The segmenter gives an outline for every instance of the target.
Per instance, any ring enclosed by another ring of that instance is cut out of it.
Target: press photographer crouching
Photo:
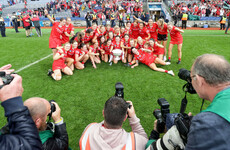
[[[34,121],[39,132],[40,140],[41,138],[43,150],[67,150],[68,148],[68,136],[66,128],[66,124],[65,124],[63,119],[60,114],[61,110],[57,103],[54,100],[48,101],[45,99],[37,97],[27,99],[24,103],[24,105],[28,107],[29,110],[33,120]],[[52,116],[54,123],[50,122]],[[48,118],[48,123],[47,121]]]
[[[28,108],[23,105],[22,97],[23,90],[22,83],[22,79],[19,75],[15,74],[10,74],[15,70],[11,69],[10,70],[11,66],[10,64],[0,68],[0,98],[1,104],[5,111],[5,115],[7,118],[8,123],[7,127],[2,128],[0,132],[0,149],[3,150],[41,150],[42,148],[42,144],[39,137],[38,132],[28,110]]]
[[[180,116],[175,118],[174,124],[164,135],[162,138],[159,138],[159,127],[156,127],[160,124],[155,121],[154,126],[154,130],[151,132],[150,139],[146,147],[148,150],[157,149],[175,149],[198,150],[228,150],[230,147],[230,141],[229,143],[230,135],[230,63],[221,56],[212,54],[205,54],[197,58],[192,66],[190,76],[192,85],[200,98],[210,101],[212,102],[206,109],[202,111],[191,119],[188,115],[182,113]],[[166,127],[167,125],[167,117],[166,119]]]
[[[93,150],[131,150],[135,149],[138,150],[143,150],[147,142],[147,135],[144,130],[140,123],[140,119],[136,116],[135,112],[134,107],[131,101],[126,102],[123,98],[123,85],[120,83],[116,83],[116,95],[108,99],[105,103],[103,111],[104,120],[100,123],[92,123],[87,126],[84,131],[81,137],[79,142],[80,150],[90,149]],[[126,132],[122,127],[123,122],[128,118],[130,125],[132,129],[132,132]]]

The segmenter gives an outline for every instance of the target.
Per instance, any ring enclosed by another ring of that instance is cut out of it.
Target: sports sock
[[[172,57],[168,57],[169,61],[171,58]]]
[[[165,73],[168,73],[168,70],[165,70]]]
[[[180,61],[181,61],[181,58],[177,59]]]

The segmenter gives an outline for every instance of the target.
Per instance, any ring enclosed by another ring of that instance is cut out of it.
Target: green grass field
[[[138,67],[133,69],[124,67],[122,63],[110,66],[104,63],[98,65],[96,70],[92,68],[91,62],[86,63],[86,68],[83,70],[75,70],[73,76],[63,76],[62,80],[57,82],[47,76],[47,70],[52,67],[52,56],[26,69],[19,72],[23,79],[23,88],[24,86],[23,100],[33,97],[41,97],[48,100],[52,99],[56,100],[62,110],[61,115],[66,123],[69,136],[69,143],[71,148],[75,150],[78,149],[78,142],[82,132],[87,125],[92,122],[99,122],[103,120],[102,111],[105,101],[115,93],[115,83],[119,81],[124,85],[125,100],[129,100],[133,101],[134,107],[137,115],[141,120],[141,122],[148,136],[153,128],[153,123],[155,119],[152,114],[153,110],[159,107],[156,100],[163,97],[169,100],[171,112],[179,112],[180,102],[184,95],[182,87],[186,82],[179,79],[177,75],[180,68],[190,69],[193,62],[196,57],[205,53],[211,53],[223,55],[226,59],[230,61],[230,35],[224,35],[224,31],[194,30],[186,30],[183,36],[184,40],[182,49],[183,53],[182,60],[182,64],[177,65],[177,50],[175,45],[173,50],[172,63],[170,66],[163,66],[162,68],[175,71],[175,78],[167,74],[153,71],[146,66],[142,64]],[[15,71],[46,56],[52,53],[48,46],[50,29],[42,29],[43,37],[34,36],[27,39],[22,28],[17,35],[13,29],[6,29],[7,38],[0,37],[0,66],[11,63]],[[202,100],[196,95],[192,95],[188,94],[188,104],[186,112],[190,111],[194,114],[199,113]],[[3,109],[1,107],[0,112],[0,126],[3,126],[6,122]],[[131,129],[127,120],[123,127],[128,131],[132,130]],[[209,102],[205,102],[204,109],[208,106]]]

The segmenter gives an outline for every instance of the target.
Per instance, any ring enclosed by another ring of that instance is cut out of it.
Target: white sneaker
[[[172,75],[173,76],[174,76],[174,72],[171,70],[167,72],[169,73],[168,74]]]
[[[109,65],[112,66],[112,62],[110,62]]]
[[[165,62],[165,65],[170,65],[172,63],[170,62]]]
[[[166,61],[167,60],[166,56],[163,56],[163,61]]]

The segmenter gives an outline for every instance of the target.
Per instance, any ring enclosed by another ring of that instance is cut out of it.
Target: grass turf
[[[169,101],[171,112],[179,112],[180,102],[184,95],[182,87],[186,82],[179,79],[177,75],[180,68],[190,69],[193,62],[196,57],[205,53],[212,53],[222,55],[228,60],[230,60],[229,45],[230,47],[230,35],[224,35],[224,31],[194,30],[185,30],[183,36],[184,40],[182,49],[183,53],[182,60],[182,64],[177,65],[177,46],[173,47],[172,64],[169,66],[161,66],[165,69],[174,71],[175,78],[167,74],[153,71],[146,66],[142,64],[138,67],[133,69],[124,67],[122,63],[110,66],[106,63],[98,64],[96,70],[92,68],[92,64],[88,62],[84,70],[75,70],[73,76],[64,76],[61,81],[56,82],[47,76],[47,70],[52,67],[52,56],[18,73],[23,77],[23,88],[24,86],[23,100],[33,97],[42,97],[48,100],[52,99],[56,100],[62,110],[61,115],[66,123],[69,136],[70,147],[74,149],[78,149],[78,142],[82,132],[87,125],[92,122],[99,122],[103,120],[102,111],[105,101],[110,97],[114,95],[115,89],[114,84],[119,81],[123,83],[124,87],[125,99],[133,101],[134,107],[137,115],[141,120],[141,122],[148,136],[153,127],[153,123],[155,119],[152,114],[153,110],[159,107],[156,99],[164,97]],[[50,29],[42,29],[43,37],[34,36],[27,39],[23,29],[20,29],[20,33],[15,33],[14,29],[6,29],[7,38],[0,38],[0,53],[1,59],[0,66],[11,63],[16,70],[44,57],[53,52],[48,48],[48,44]],[[187,94],[188,102],[186,112],[191,111],[194,115],[200,112],[201,100],[197,95]],[[0,108],[0,126],[2,126],[7,122],[3,115],[4,111]],[[131,131],[127,120],[123,126],[127,131]],[[204,109],[208,106],[209,102],[205,102]]]

